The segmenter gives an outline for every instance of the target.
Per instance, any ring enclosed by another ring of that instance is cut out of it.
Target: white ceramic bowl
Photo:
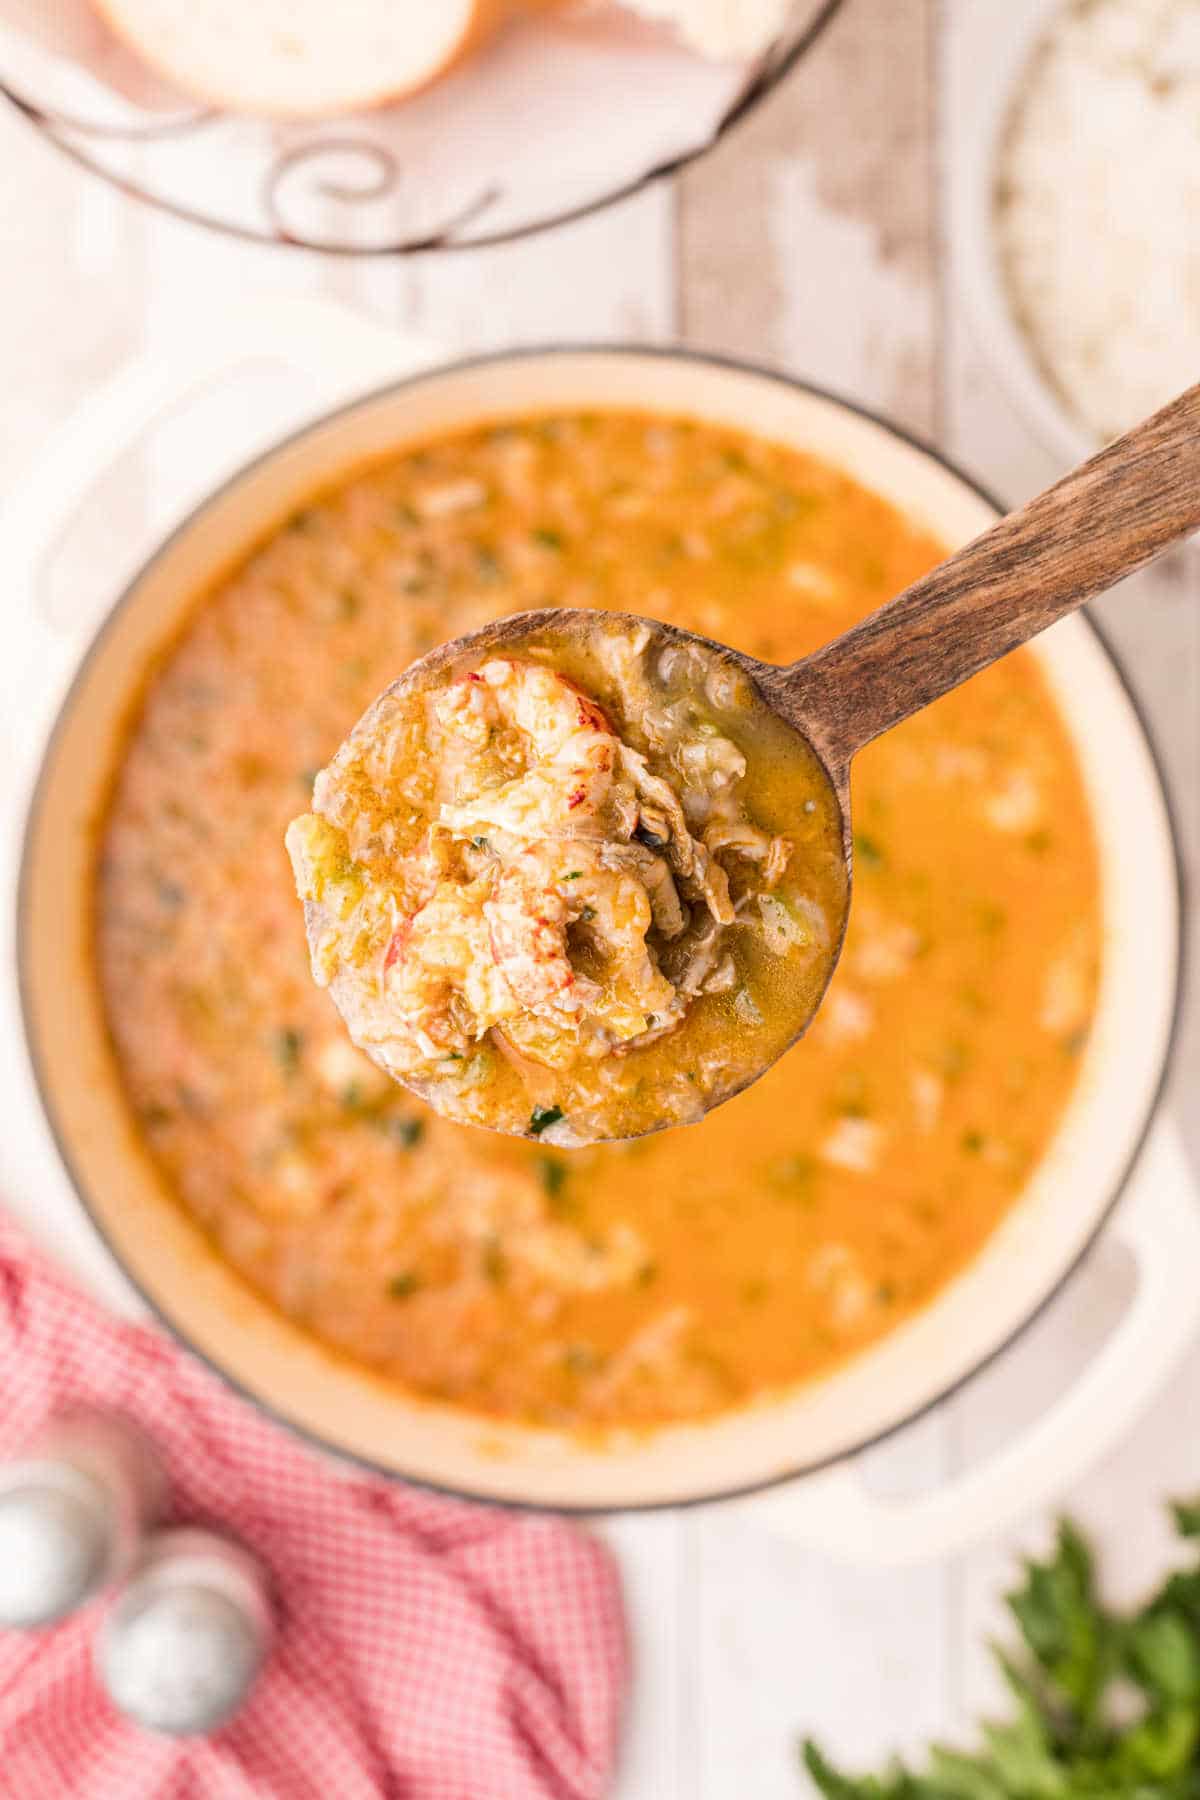
[[[1041,367],[1029,340],[1014,315],[1000,262],[995,227],[994,193],[1002,139],[1032,52],[1062,7],[1065,0],[972,0],[969,26],[970,64],[958,72],[965,87],[955,111],[955,154],[948,168],[953,236],[951,250],[957,280],[973,332],[1032,431],[1065,468],[1093,454],[1102,441],[1069,407]]]
[[[1077,1091],[1051,1147],[1014,1209],[974,1263],[921,1314],[828,1379],[710,1423],[682,1425],[601,1450],[555,1433],[490,1422],[411,1398],[329,1353],[255,1297],[213,1254],[199,1231],[173,1202],[141,1145],[122,1099],[87,944],[93,824],[115,761],[118,733],[148,656],[172,636],[200,590],[318,487],[374,456],[508,412],[553,407],[632,407],[715,420],[813,451],[856,476],[952,546],[974,535],[996,516],[991,502],[947,464],[882,421],[826,394],[762,371],[691,354],[609,348],[537,351],[466,362],[385,387],[321,419],[246,467],[176,529],[130,584],[82,661],[43,758],[26,834],[20,897],[19,948],[25,1026],[43,1101],[76,1189],[112,1252],[164,1321],[238,1388],[328,1449],[466,1496],[575,1509],[658,1506],[740,1493],[838,1461],[911,1419],[986,1362],[1035,1315],[1080,1257],[1127,1180],[1156,1102],[1172,1030],[1178,984],[1178,892],[1172,832],[1152,752],[1119,671],[1089,624],[1076,616],[1039,639],[1034,652],[1055,692],[1083,770],[1100,844],[1107,949],[1096,1020]],[[1167,1329],[1179,1337],[1195,1318],[1194,1258],[1160,1218],[1143,1236],[1156,1265],[1124,1350],[1125,1375],[1104,1366],[1073,1429],[1088,1443],[1130,1403]],[[86,459],[83,438],[41,477],[43,499]],[[92,418],[92,446],[107,445],[112,422],[106,412]]]

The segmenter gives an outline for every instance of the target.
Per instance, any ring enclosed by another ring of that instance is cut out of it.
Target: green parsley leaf
[[[1143,1608],[1129,1616],[1109,1611],[1098,1598],[1089,1548],[1075,1528],[1064,1522],[1050,1558],[1026,1563],[1024,1581],[1008,1602],[1025,1644],[1021,1659],[996,1652],[1015,1706],[1011,1718],[983,1725],[975,1752],[931,1746],[924,1773],[896,1763],[879,1775],[852,1777],[833,1766],[811,1740],[802,1744],[803,1765],[826,1800],[1194,1800],[1200,1793],[1200,1565],[1174,1572]],[[1181,1537],[1200,1537],[1200,1506],[1188,1503],[1173,1508]]]

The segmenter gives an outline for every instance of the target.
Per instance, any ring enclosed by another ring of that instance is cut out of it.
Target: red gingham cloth
[[[171,1518],[228,1528],[268,1566],[277,1591],[279,1639],[243,1711],[210,1738],[173,1740],[142,1731],[118,1715],[92,1674],[92,1646],[103,1597],[56,1628],[36,1633],[0,1632],[0,1792],[6,1800],[442,1800],[597,1800],[609,1787],[626,1657],[617,1574],[600,1544],[561,1522],[445,1500],[382,1479],[343,1477],[229,1391],[197,1361],[156,1330],[118,1321],[100,1310],[36,1252],[12,1222],[0,1215],[0,1457],[18,1451],[47,1416],[65,1403],[95,1404],[139,1421],[163,1453],[172,1487]]]

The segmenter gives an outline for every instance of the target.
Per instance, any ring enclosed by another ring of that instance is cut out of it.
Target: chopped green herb
[[[863,1119],[870,1116],[866,1078],[860,1069],[852,1068],[844,1071],[838,1079],[835,1090],[836,1096],[835,1110],[841,1116],[850,1118]]]
[[[815,1158],[805,1153],[795,1153],[775,1159],[766,1170],[768,1180],[771,1186],[782,1198],[807,1208],[813,1204],[812,1189],[819,1168]]]
[[[960,1142],[962,1150],[969,1154],[980,1154],[985,1147],[986,1139],[983,1133],[975,1129],[969,1129],[963,1133]]]
[[[481,1263],[481,1270],[484,1277],[489,1283],[495,1286],[503,1285],[507,1275],[507,1261],[496,1237],[489,1237],[483,1244]]]
[[[539,1157],[537,1162],[539,1177],[546,1196],[552,1203],[561,1201],[563,1188],[569,1172],[566,1162],[559,1158],[544,1155]]]
[[[553,528],[545,527],[535,527],[531,534],[533,541],[547,550],[558,553],[564,549],[565,541],[561,533]]]
[[[289,1026],[280,1028],[273,1034],[272,1045],[275,1058],[282,1072],[289,1077],[295,1074],[299,1066],[303,1044],[302,1034],[295,1028]]]
[[[490,848],[489,839],[483,835],[476,835],[471,838],[471,843],[474,848],[478,850],[486,850]]]
[[[389,1297],[396,1300],[408,1299],[423,1285],[420,1276],[412,1270],[398,1272],[387,1283],[387,1292]]]
[[[564,1111],[560,1106],[555,1105],[549,1108],[535,1108],[532,1113],[529,1124],[529,1133],[534,1136],[539,1136],[547,1129],[563,1119]]]
[[[971,1054],[967,1046],[959,1041],[951,1041],[944,1046],[937,1060],[943,1076],[948,1080],[953,1081],[959,1079],[965,1072],[971,1060]]]
[[[877,840],[862,832],[855,832],[853,839],[853,844],[856,857],[864,867],[880,867],[885,860],[883,851]]]
[[[425,1121],[421,1118],[380,1115],[375,1122],[378,1129],[386,1135],[406,1148],[413,1148],[422,1140],[426,1128]]]
[[[585,905],[581,910],[579,917],[581,923],[589,923],[594,920],[596,916],[596,909],[590,905]]]
[[[339,1095],[339,1101],[344,1110],[354,1113],[363,1110],[365,1097],[360,1083],[351,1080],[342,1089]]]
[[[732,1004],[734,1012],[741,1021],[750,1025],[761,1025],[763,1021],[763,1014],[749,986],[743,986],[735,992]]]
[[[565,875],[562,879],[569,882],[581,878],[582,870],[573,870]]]

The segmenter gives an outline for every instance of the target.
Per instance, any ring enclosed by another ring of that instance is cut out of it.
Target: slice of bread
[[[199,100],[233,111],[282,118],[326,117],[381,105],[427,86],[521,6],[520,0],[92,0],[112,30],[154,70]]]

